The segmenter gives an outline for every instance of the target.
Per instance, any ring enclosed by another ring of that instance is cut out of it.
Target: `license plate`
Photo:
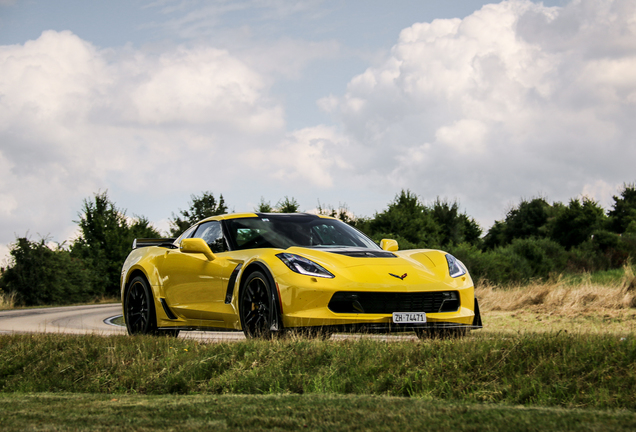
[[[393,323],[426,323],[426,313],[422,312],[393,312],[392,317]]]

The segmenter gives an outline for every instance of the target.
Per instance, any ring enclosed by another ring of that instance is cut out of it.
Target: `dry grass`
[[[601,310],[622,310],[636,308],[636,279],[632,267],[625,267],[622,279],[614,283],[605,284],[593,283],[589,274],[580,283],[574,286],[561,276],[555,281],[533,283],[509,287],[500,287],[488,284],[484,284],[476,289],[476,295],[480,302],[481,309],[486,312],[497,311],[526,311],[555,313],[565,315],[577,314],[583,312],[593,311],[597,313]]]
[[[497,332],[517,333],[534,332],[555,332],[559,331],[585,333],[608,334],[627,336],[636,332],[636,279],[632,267],[625,267],[623,271],[623,276],[614,282],[598,283],[593,282],[590,274],[575,283],[562,277],[550,282],[538,282],[520,286],[500,287],[484,284],[476,289],[476,295],[480,302],[486,333]]]
[[[15,293],[4,293],[0,291],[0,310],[14,309],[15,305]]]

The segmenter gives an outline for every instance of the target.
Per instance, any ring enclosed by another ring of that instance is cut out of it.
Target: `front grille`
[[[390,314],[394,312],[421,312],[432,313],[457,311],[460,305],[458,291],[441,291],[437,292],[397,293],[393,292],[338,292],[333,295],[328,307],[333,313],[358,313],[381,314]]]

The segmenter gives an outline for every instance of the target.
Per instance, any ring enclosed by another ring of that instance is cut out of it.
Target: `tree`
[[[595,201],[584,196],[582,199],[571,199],[568,206],[563,208],[556,217],[552,226],[551,238],[558,242],[568,250],[579,245],[590,238],[594,232],[601,229],[606,221],[606,217],[603,208]]]
[[[380,213],[376,213],[374,218],[364,226],[369,228],[367,234],[377,240],[377,237],[388,236],[396,238],[398,241],[402,238],[411,244],[426,247],[432,247],[439,246],[440,242],[440,228],[435,221],[429,209],[420,202],[417,196],[409,190],[402,190],[388,206],[387,210]]]
[[[497,247],[502,246],[508,244],[507,227],[505,221],[495,221],[491,228],[488,231],[484,238],[483,247],[484,250],[491,250]]]
[[[108,198],[107,192],[96,193],[93,200],[84,199],[82,210],[79,214],[80,235],[73,244],[71,250],[72,256],[81,259],[93,269],[98,284],[103,287],[105,295],[118,297],[121,267],[130,250],[134,238],[155,238],[160,237],[158,231],[151,226],[145,216],[130,220],[125,216],[125,210],[118,209]]]
[[[353,225],[355,224],[355,218],[348,208],[347,204],[340,204],[337,209],[329,205],[324,207],[318,200],[318,204],[317,208],[318,214],[323,215],[330,216],[338,219],[348,224]]]
[[[82,260],[72,257],[69,251],[64,249],[59,243],[55,249],[49,247],[45,238],[38,241],[32,241],[25,237],[20,237],[10,248],[11,259],[9,267],[3,271],[0,281],[0,290],[15,294],[17,303],[27,306],[59,304],[58,305],[90,301],[103,295],[103,287],[96,283],[92,269]]]
[[[261,200],[258,206],[255,210],[256,212],[263,213],[270,213],[274,212],[274,210],[271,205],[269,201],[266,202],[262,196]]]
[[[459,205],[456,201],[452,203],[442,200],[438,197],[434,203],[430,211],[433,218],[437,223],[440,229],[440,245],[445,246],[463,243],[475,244],[479,242],[482,231],[477,222],[465,214],[459,212]]]
[[[543,198],[534,198],[530,201],[522,200],[518,206],[509,210],[504,221],[496,221],[487,234],[484,239],[484,247],[487,249],[492,249],[498,246],[504,246],[509,244],[515,239],[524,239],[533,237],[540,238],[546,237],[548,233],[546,226],[552,214],[552,206]]]
[[[636,224],[636,184],[633,183],[629,184],[625,184],[619,196],[621,197],[613,196],[614,204],[612,210],[610,210],[608,214],[609,218],[609,229],[614,232],[620,234],[625,233],[630,225],[631,224]]]
[[[206,191],[201,196],[191,195],[190,210],[180,210],[178,215],[172,214],[173,218],[170,222],[170,236],[176,237],[188,228],[203,219],[213,216],[227,213],[228,208],[225,204],[222,193],[219,197],[218,203],[212,192]]]
[[[281,213],[294,213],[298,212],[299,204],[293,196],[291,199],[286,196],[276,204],[276,212]]]

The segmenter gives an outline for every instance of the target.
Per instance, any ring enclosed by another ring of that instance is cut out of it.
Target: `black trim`
[[[158,330],[170,330],[193,331],[213,331],[217,332],[238,333],[243,333],[242,330],[229,329],[225,327],[216,327],[210,326],[212,327],[200,326],[170,326],[166,327],[159,327]]]
[[[314,330],[323,329],[332,332],[359,333],[385,333],[408,332],[420,330],[462,329],[471,330],[482,328],[477,326],[448,322],[433,322],[421,324],[399,324],[389,322],[385,323],[361,323],[341,325],[336,325],[309,327],[299,327],[299,329],[307,330],[316,329]],[[296,328],[288,328],[292,330]]]
[[[286,330],[319,331],[317,330],[327,331],[334,333],[358,333],[381,334],[407,332],[411,332],[419,330],[433,330],[458,329],[475,330],[481,328],[477,326],[447,322],[433,322],[435,323],[415,324],[375,323],[371,324],[367,323],[340,325],[327,325],[323,326],[291,327],[284,329]],[[159,330],[207,331],[219,331],[233,333],[243,332],[242,330],[238,330],[221,327],[185,326],[171,326],[169,327],[160,327]]]
[[[173,244],[176,238],[162,238],[158,239],[146,238],[137,238],[133,240],[132,246],[132,250],[143,247],[156,246],[165,247],[174,249],[178,247]]]
[[[475,314],[473,322],[473,327],[482,328],[483,328],[483,324],[482,321],[479,306],[478,301],[475,297],[474,308],[474,312]]]
[[[167,304],[164,298],[160,298],[160,302],[162,306],[164,311],[169,319],[174,320],[178,318],[170,309]]]
[[[231,275],[228,282],[225,299],[225,304],[230,304],[232,300],[233,292],[234,288],[238,275],[239,272],[242,267],[243,263],[241,263],[236,266]]]
[[[365,248],[322,248],[318,246],[314,249],[328,252],[358,258],[397,258],[397,256],[391,252],[384,251]]]
[[[257,212],[256,215],[261,219],[265,218],[274,220],[285,221],[291,221],[293,222],[298,221],[315,220],[321,218],[317,215],[308,213],[263,213]]]

